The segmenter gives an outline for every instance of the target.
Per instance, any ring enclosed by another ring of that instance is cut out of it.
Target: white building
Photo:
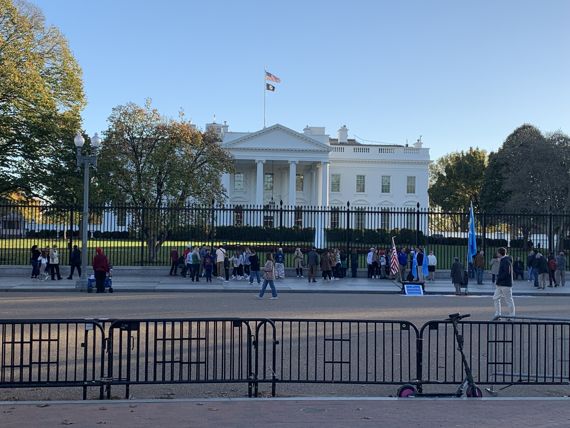
[[[229,132],[227,124],[210,123],[206,127],[215,129],[222,137],[222,145],[235,158],[235,174],[226,174],[221,178],[231,205],[265,205],[274,202],[278,204],[282,201],[285,206],[346,206],[348,201],[352,207],[401,208],[415,208],[418,202],[421,207],[428,207],[428,167],[430,162],[429,149],[423,147],[419,139],[413,146],[364,144],[348,138],[348,130],[345,125],[338,130],[338,138],[330,138],[323,127],[307,127],[300,133],[279,124],[274,125],[255,132]]]

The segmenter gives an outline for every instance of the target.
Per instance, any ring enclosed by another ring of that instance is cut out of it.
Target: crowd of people
[[[245,281],[261,283],[263,271],[261,265],[263,261],[253,248],[247,246],[237,250],[228,251],[222,246],[215,247],[212,251],[205,245],[200,246],[187,246],[181,254],[177,248],[172,248],[170,252],[171,265],[169,275],[188,277],[194,282],[204,281],[211,282],[213,278],[226,282],[233,281]],[[384,279],[417,281],[434,280],[437,263],[436,257],[431,250],[426,256],[422,247],[412,248],[398,248],[396,252],[398,271],[391,269],[392,250],[373,247],[366,255],[367,273],[369,279]],[[325,282],[339,280],[345,278],[350,274],[352,278],[356,278],[360,267],[359,254],[355,248],[348,254],[342,249],[337,248],[318,250],[314,247],[305,252],[297,247],[290,258],[289,266],[294,268],[296,278],[306,278],[309,283],[315,283],[319,277]],[[285,278],[286,258],[282,248],[278,248],[275,252],[270,252],[274,266],[274,280]]]

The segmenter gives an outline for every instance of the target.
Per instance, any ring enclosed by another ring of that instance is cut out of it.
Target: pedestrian
[[[566,259],[565,254],[562,250],[556,258],[556,263],[557,263],[555,276],[556,278],[556,286],[561,285],[561,286],[565,286],[565,281]]]
[[[416,249],[417,269],[417,274],[418,282],[425,282],[425,280],[423,268],[424,263],[428,261],[423,259],[425,259],[425,256],[422,247],[417,247]]]
[[[57,276],[57,279],[60,280],[62,279],[60,272],[60,268],[59,264],[60,262],[59,257],[59,253],[56,244],[53,244],[50,250],[49,255],[49,260],[51,279],[55,281],[55,276]]]
[[[328,250],[324,250],[324,252],[321,257],[320,263],[320,267],[322,272],[322,276],[324,281],[328,280],[332,280],[331,267],[331,261],[330,254]]]
[[[285,278],[285,257],[282,248],[278,248],[278,249],[275,255],[274,260],[276,274],[275,279]]]
[[[509,312],[506,316],[510,318],[515,316],[515,306],[512,295],[513,272],[512,265],[512,261],[511,257],[507,255],[506,249],[502,247],[498,251],[499,259],[500,257],[499,269],[496,280],[495,292],[493,297],[495,312],[493,320],[497,320],[502,317],[501,302],[509,309]]]
[[[271,289],[272,296],[270,299],[274,300],[278,298],[277,292],[274,284],[275,274],[275,264],[273,260],[273,257],[271,253],[266,253],[266,262],[263,268],[263,273],[264,281],[262,287],[258,296],[256,296],[260,299],[264,298],[263,297],[268,284]]]
[[[374,274],[374,270],[373,263],[375,249],[376,248],[372,247],[367,254],[367,274],[369,279],[373,278]]]
[[[188,255],[191,253],[191,248],[188,244],[182,254],[183,262],[183,266],[181,272],[181,276],[186,277],[188,273],[189,269]]]
[[[527,256],[528,281],[529,282],[535,282],[535,286],[537,286],[537,279],[535,279],[534,262],[536,255],[535,251],[532,248]]]
[[[339,249],[334,248],[330,253],[331,264],[331,268],[333,273],[333,279],[338,281],[341,277],[341,264],[340,253]]]
[[[556,258],[555,258],[553,253],[551,252],[548,257],[547,264],[548,264],[549,282],[549,287],[553,287],[553,282],[557,285],[556,283],[555,274],[557,267]]]
[[[250,263],[250,270],[249,283],[253,285],[254,277],[257,281],[257,285],[261,283],[260,278],[260,261],[258,256],[254,249],[251,249],[251,253],[249,257]]]
[[[379,250],[379,270],[381,280],[386,278],[386,263],[387,265],[386,255],[384,250]]]
[[[340,277],[343,278],[347,277],[346,276],[347,270],[348,258],[344,251],[342,250],[340,250],[340,257],[341,267],[340,269],[341,273]]]
[[[405,248],[401,248],[399,252],[398,253],[398,261],[400,269],[400,276],[402,280],[402,283],[406,278],[406,269],[408,265],[408,254]]]
[[[316,283],[316,276],[319,264],[320,264],[319,255],[317,252],[315,247],[312,247],[311,251],[307,254],[308,277],[308,283]]]
[[[359,262],[358,257],[359,259],[357,250],[354,247],[351,252],[350,259],[350,264],[352,276],[352,278],[356,278],[357,277],[358,263]]]
[[[464,267],[460,261],[458,257],[455,257],[451,269],[451,279],[454,286],[456,295],[461,295],[461,287],[463,283]]]
[[[110,271],[109,261],[101,248],[97,247],[96,250],[96,254],[93,259],[92,266],[93,267],[96,285],[96,293],[105,293],[105,282],[106,278]]]
[[[171,276],[177,276],[177,271],[179,263],[179,256],[178,249],[174,247],[172,247],[170,252],[170,256],[171,266],[169,274]]]
[[[520,277],[521,280],[524,280],[524,265],[519,256],[513,263],[514,279],[515,280],[516,280]]]
[[[428,278],[431,282],[435,280],[435,274],[437,263],[437,259],[433,251],[430,251],[428,257]]]
[[[545,289],[546,285],[546,281],[548,280],[548,266],[546,258],[538,251],[535,258],[535,269],[538,275],[538,287],[541,289]]]
[[[230,258],[230,262],[232,269],[232,280],[237,280],[241,279],[239,276],[239,270],[240,256],[239,254],[236,250],[233,255]]]
[[[212,282],[212,273],[214,264],[213,257],[211,254],[209,249],[206,249],[205,255],[202,259],[202,267],[204,275],[206,282]]]
[[[243,254],[243,260],[242,262],[243,266],[243,270],[244,280],[248,280],[250,276],[251,268],[250,258],[251,254],[251,249],[248,247],[246,247]]]
[[[81,268],[81,251],[79,250],[77,245],[73,245],[73,248],[71,252],[70,259],[70,267],[71,265],[70,273],[67,279],[70,280],[74,277],[73,276],[75,269],[77,269],[78,275],[80,278],[82,273]]]
[[[39,258],[38,257],[38,262],[40,270],[40,271],[39,275],[43,275],[43,278],[39,278],[44,280],[44,281],[48,279],[50,275],[49,270],[49,253],[47,249],[43,249]]]
[[[40,271],[39,269],[40,267],[40,263],[38,260],[41,255],[41,253],[39,250],[37,245],[33,245],[30,250],[30,262],[32,266],[32,270],[31,277],[33,279],[37,279],[39,275]]]
[[[490,262],[490,269],[492,277],[492,284],[495,284],[496,277],[498,273],[500,260],[498,253],[496,253],[493,257]]]
[[[190,254],[191,266],[190,274],[191,272],[191,278],[192,282],[199,282],[201,260],[199,252],[199,249],[196,245]]]
[[[217,248],[216,253],[216,272],[218,276],[218,279],[223,280],[224,278],[223,272],[224,274],[224,270],[226,255],[226,250],[221,245]]]
[[[479,250],[475,256],[473,261],[473,265],[475,270],[477,283],[478,285],[482,285],[483,283],[483,276],[485,265],[484,252],[483,250]]]
[[[373,276],[372,276],[374,279],[379,278],[379,273],[380,275],[379,268],[380,264],[379,255],[379,249],[375,249],[373,252],[372,257],[372,266]]]
[[[304,256],[301,250],[301,248],[296,248],[293,258],[293,262],[296,270],[296,274],[297,278],[304,278],[303,274],[304,260]]]
[[[199,276],[201,277],[205,277],[205,272],[204,265],[203,261],[205,256],[207,253],[206,245],[204,244],[203,244],[199,251],[200,259],[201,261],[199,269]]]

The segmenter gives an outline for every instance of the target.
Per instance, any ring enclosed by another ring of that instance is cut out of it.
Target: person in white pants
[[[503,317],[501,307],[501,303],[502,301],[509,310],[505,317],[510,318],[515,316],[515,306],[512,294],[513,273],[511,256],[507,256],[505,248],[499,248],[498,253],[500,259],[499,266],[499,270],[497,275],[495,292],[493,298],[495,310],[495,314],[493,320],[497,320]]]

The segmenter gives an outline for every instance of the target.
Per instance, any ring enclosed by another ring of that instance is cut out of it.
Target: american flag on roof
[[[392,237],[393,248],[392,246],[390,265],[390,275],[394,275],[399,272],[399,264],[397,252],[394,239]]]
[[[269,72],[265,71],[265,79],[269,81],[276,82],[274,83],[279,83],[282,81],[278,77]]]

